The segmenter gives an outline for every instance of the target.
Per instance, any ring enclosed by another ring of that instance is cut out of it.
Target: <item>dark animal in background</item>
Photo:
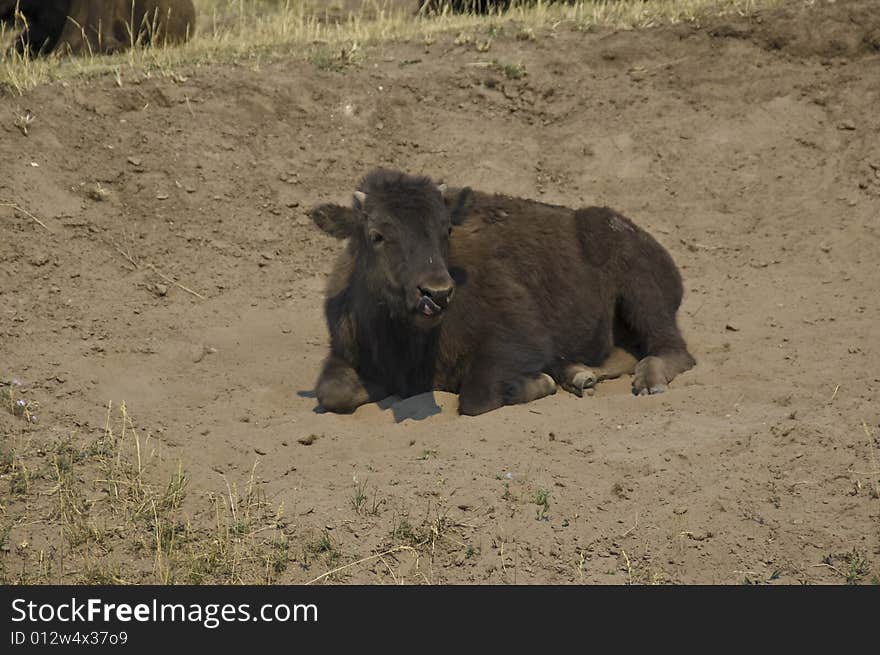
[[[647,233],[610,208],[591,207],[575,210],[524,199],[435,185],[430,179],[382,169],[369,173],[357,187],[351,208],[326,203],[311,210],[311,218],[326,233],[349,242],[336,264],[326,291],[325,312],[330,335],[330,351],[316,385],[317,400],[328,411],[348,413],[363,404],[392,395],[407,396],[436,389],[459,393],[459,413],[475,415],[509,404],[528,402],[556,392],[557,384],[578,395],[601,380],[633,372],[633,392],[639,395],[663,392],[674,377],[695,365],[676,324],[676,315],[683,293],[680,275],[669,253]]]
[[[144,42],[152,44],[164,44],[181,43],[189,39],[194,34],[196,25],[196,13],[192,0],[135,0],[134,11],[131,15],[131,23],[139,26],[139,32]],[[123,4],[130,5],[131,0],[122,0]]]
[[[0,22],[11,25],[17,24],[19,18],[24,24],[22,30],[16,37],[13,46],[19,53],[23,53],[27,50],[48,52],[53,50],[67,22],[68,6],[70,2],[59,2],[52,0],[0,0]]]
[[[509,8],[512,4],[511,0],[417,0],[417,13],[422,14],[442,14],[445,10],[454,13],[462,13],[485,14],[503,11]]]
[[[22,25],[12,47],[19,53],[35,55],[56,52],[75,54],[100,54],[121,51],[134,44],[158,44],[182,42],[191,36],[195,27],[195,11],[192,0],[0,0],[0,21]]]

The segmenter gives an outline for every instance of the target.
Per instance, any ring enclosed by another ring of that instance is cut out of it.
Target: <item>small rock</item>
[[[314,434],[310,434],[310,435],[297,439],[298,443],[307,446],[311,445],[318,439],[318,435]]]
[[[91,199],[99,202],[107,199],[109,195],[109,192],[99,184],[89,185],[86,189],[86,195]]]
[[[737,332],[741,329],[735,324],[731,323],[728,323],[724,326],[727,331]]]
[[[636,82],[643,81],[647,76],[647,71],[642,67],[632,67],[628,72],[630,79]]]
[[[154,286],[154,292],[159,296],[166,296],[169,288],[168,285],[161,283],[155,283]]]
[[[192,356],[192,360],[194,363],[198,363],[202,361],[204,357],[207,353],[206,347],[202,344],[194,347],[191,352]]]
[[[856,125],[854,121],[850,119],[843,119],[838,125],[838,129],[843,130],[850,130],[848,131],[856,130]]]
[[[29,263],[35,266],[39,267],[44,265],[48,263],[50,259],[48,253],[38,253],[29,259]]]
[[[127,158],[127,162],[133,166],[138,167],[140,167],[142,164],[141,160],[135,157],[132,156]]]

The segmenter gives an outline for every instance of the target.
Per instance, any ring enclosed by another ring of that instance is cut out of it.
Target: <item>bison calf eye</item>
[[[379,244],[383,242],[384,238],[382,234],[372,229],[369,233],[369,237],[372,243]]]

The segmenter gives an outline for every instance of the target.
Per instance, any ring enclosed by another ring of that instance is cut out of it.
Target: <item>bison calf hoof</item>
[[[636,367],[632,385],[633,393],[638,396],[659,394],[665,392],[668,388],[668,382],[665,373],[665,366],[663,361],[660,357],[650,356],[641,360]]]
[[[566,369],[562,383],[562,387],[567,391],[580,397],[587,395],[593,395],[595,386],[600,380],[599,374],[592,369],[582,365],[571,365]]]
[[[345,414],[349,414],[355,411],[360,404],[352,396],[351,392],[344,385],[337,382],[330,382],[319,385],[316,391],[316,397],[320,405],[324,410],[335,413]]]
[[[536,397],[535,399],[555,394],[557,390],[557,385],[554,379],[549,375],[545,373],[541,373],[538,377],[532,389]]]

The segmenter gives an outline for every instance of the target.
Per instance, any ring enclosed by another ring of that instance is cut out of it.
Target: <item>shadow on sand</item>
[[[374,404],[383,411],[390,410],[393,414],[395,423],[399,423],[405,420],[423,420],[431,416],[441,413],[442,409],[437,403],[433,392],[428,392],[402,399],[397,396],[390,396]],[[314,399],[316,396],[314,390],[300,390],[296,394],[302,398]],[[316,405],[312,411],[319,414],[327,413],[323,407]]]

